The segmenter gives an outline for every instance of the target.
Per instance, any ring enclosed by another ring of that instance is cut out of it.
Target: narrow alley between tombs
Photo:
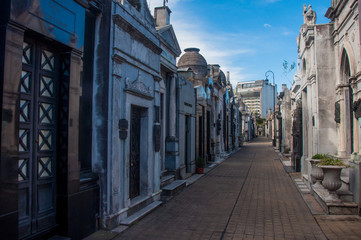
[[[120,234],[116,239],[240,239],[249,238],[260,239],[327,239],[315,220],[294,183],[284,169],[278,155],[266,138],[258,138],[247,144],[241,150],[234,154],[199,180],[140,221]]]

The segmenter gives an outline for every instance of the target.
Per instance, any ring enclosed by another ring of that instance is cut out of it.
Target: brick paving
[[[361,219],[359,216],[347,215],[320,215],[315,217],[320,226],[326,235],[328,239],[333,240],[345,239],[350,240],[361,240]]]
[[[181,192],[171,200],[119,235],[115,239],[133,239],[159,240],[164,239],[171,240],[182,239],[186,240],[191,239],[267,239],[327,239],[310,211],[289,175],[285,172],[277,154],[265,138],[258,138],[253,142],[247,144],[240,150],[199,180]]]

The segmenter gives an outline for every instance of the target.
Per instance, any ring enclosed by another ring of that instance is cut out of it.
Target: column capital
[[[168,79],[172,79],[175,78],[176,74],[172,72],[168,73],[167,72],[167,77]]]

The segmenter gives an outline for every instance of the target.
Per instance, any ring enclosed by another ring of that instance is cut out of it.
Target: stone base
[[[340,198],[337,197],[337,200],[333,201],[330,201],[334,199],[335,198],[330,197],[330,195],[326,189],[317,188],[313,188],[313,193],[315,198],[319,203],[326,213],[330,215],[357,215],[358,213],[358,207],[356,203],[352,202],[347,202],[341,201],[342,197]]]
[[[169,171],[177,172],[176,174],[176,178],[179,178],[180,165],[179,156],[179,146],[178,139],[168,137],[166,141],[166,153],[165,164],[165,168]]]
[[[126,219],[124,219],[121,223],[121,225],[129,226],[136,222],[137,221],[144,217],[151,212],[160,206],[163,203],[160,201],[156,201],[152,203],[141,209],[140,211],[136,212],[130,216]]]
[[[152,210],[156,208],[160,202],[160,197],[161,191],[158,192],[153,194],[149,196],[139,196],[133,199],[131,205],[125,208],[114,214],[108,216],[105,221],[105,225],[103,228],[108,231],[116,228],[120,225],[128,225],[140,218],[136,216],[144,217],[144,213],[148,213]],[[135,220],[133,222],[133,219],[137,219]]]

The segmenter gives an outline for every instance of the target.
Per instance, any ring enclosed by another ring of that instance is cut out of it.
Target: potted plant
[[[324,175],[323,170],[319,167],[317,165],[321,160],[322,159],[327,157],[326,155],[322,154],[316,154],[308,161],[310,162],[312,167],[311,172],[312,181],[313,185],[313,188],[323,188],[322,184],[321,183],[324,177]]]
[[[347,165],[341,160],[337,158],[330,156],[325,156],[327,157],[321,159],[319,163],[316,165],[319,167],[323,170],[324,176],[322,183],[323,186],[329,191],[330,195],[325,198],[326,202],[341,202],[341,201],[336,193],[336,189],[337,190],[341,187],[342,183],[340,176],[341,176],[341,171],[343,168],[350,167]]]
[[[196,161],[196,170],[198,174],[203,174],[204,172],[205,163],[205,159],[202,157],[198,157]]]

